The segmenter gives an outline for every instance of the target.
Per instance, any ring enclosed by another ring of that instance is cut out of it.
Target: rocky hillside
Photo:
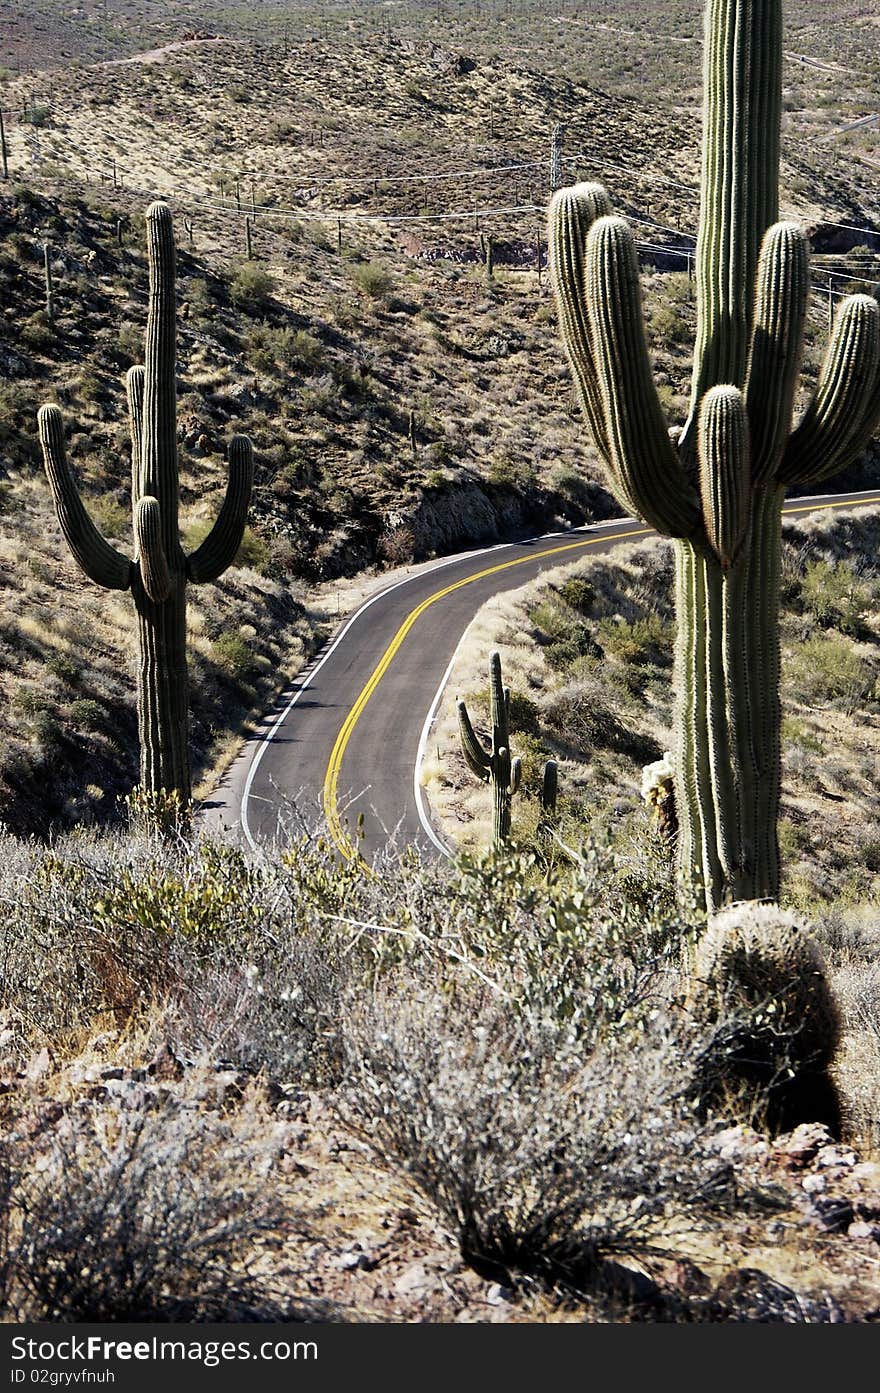
[[[602,174],[644,240],[646,312],[662,399],[672,422],[684,416],[696,311],[686,255],[695,220],[697,122],[690,87],[679,92],[684,111],[578,72],[572,51],[553,70],[514,36],[498,52],[439,45],[404,33],[256,43],[234,27],[222,38],[182,33],[150,51],[0,76],[11,176],[0,193],[0,461],[8,603],[4,606],[3,813],[12,826],[33,830],[98,807],[103,815],[131,779],[130,618],[81,584],[62,549],[41,474],[35,437],[35,409],[53,398],[65,409],[71,454],[91,507],[111,537],[127,536],[129,507],[123,374],[140,355],[146,293],[141,220],[148,200],[163,194],[175,209],[179,246],[179,373],[184,525],[191,536],[203,531],[222,493],[224,440],[243,429],[257,446],[257,477],[252,523],[240,561],[250,569],[249,589],[195,632],[197,756],[205,769],[228,747],[229,732],[310,647],[317,619],[304,616],[302,584],[421,558],[475,541],[607,515],[616,510],[577,414],[557,335],[543,239],[549,130],[563,120],[568,177]],[[880,279],[877,253],[857,243],[866,214],[862,164],[828,157],[812,139],[788,142],[786,207],[817,224],[823,216],[846,226],[817,229],[816,285],[840,292]],[[804,379],[809,385],[825,340],[829,299],[821,287],[813,303]],[[77,678],[40,679],[47,660],[71,665],[58,648],[72,649]],[[844,481],[856,487],[877,476],[871,456]],[[276,606],[268,629],[260,623],[261,596]],[[52,318],[46,302],[45,255],[52,277]],[[491,242],[493,275],[482,260]]]

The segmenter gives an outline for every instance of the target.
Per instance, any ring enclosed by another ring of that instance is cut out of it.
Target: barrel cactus
[[[490,662],[490,698],[492,729],[492,747],[487,751],[476,736],[464,701],[458,701],[459,729],[463,754],[470,770],[483,782],[491,783],[493,794],[493,845],[498,849],[509,839],[511,826],[511,802],[521,783],[521,761],[517,758],[511,758],[509,721],[510,703],[510,690],[503,685],[500,654],[493,651]]]
[[[89,579],[106,589],[131,590],[138,621],[139,659],[137,678],[141,790],[148,795],[172,795],[184,807],[192,797],[188,741],[188,688],[186,650],[186,585],[216,580],[234,560],[245,526],[253,478],[252,448],[247,436],[234,436],[229,445],[229,477],[226,495],[213,527],[199,547],[187,556],[181,546],[178,524],[179,497],[175,361],[176,353],[175,244],[170,208],[162,202],[152,204],[146,214],[149,291],[144,365],[131,368],[127,376],[131,453],[134,560],[117,550],[102,536],[85,509],[65,453],[62,414],[56,405],[42,406],[37,417],[46,470],[64,536],[77,563]]]
[[[858,294],[841,301],[815,391],[798,423],[792,428],[809,286],[807,238],[796,223],[778,221],[782,41],[781,0],[707,0],[700,223],[697,241],[697,330],[689,417],[675,439],[670,435],[651,372],[645,333],[634,237],[599,183],[559,189],[550,204],[550,262],[563,339],[589,429],[608,468],[612,488],[622,505],[674,541],[676,555],[677,671],[676,793],[680,869],[712,910],[729,901],[778,897],[780,874],[777,823],[780,792],[779,601],[781,510],[787,485],[819,482],[845,467],[864,449],[880,418],[880,303]]]
[[[706,1043],[697,1053],[698,1090],[702,1106],[740,1107],[759,1112],[773,1130],[785,1130],[807,1121],[819,1121],[839,1133],[840,1111],[836,1090],[828,1072],[840,1040],[840,1016],[827,979],[824,959],[816,942],[794,917],[771,904],[749,903],[730,907],[713,917],[698,947],[689,1010]]]

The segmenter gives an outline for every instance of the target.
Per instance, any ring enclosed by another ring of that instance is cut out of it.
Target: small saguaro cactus
[[[782,25],[780,0],[707,0],[701,206],[696,252],[697,328],[689,418],[677,439],[671,438],[654,382],[645,334],[635,241],[627,222],[613,215],[608,194],[600,184],[581,184],[555,193],[549,215],[551,269],[564,341],[585,416],[620,503],[674,541],[676,556],[676,798],[680,871],[714,909],[731,900],[778,899],[780,875],[777,829],[780,788],[779,606],[782,504],[788,484],[816,483],[840,471],[864,449],[880,418],[880,303],[864,294],[842,300],[815,391],[796,427],[791,430],[809,288],[807,237],[797,224],[777,221],[781,107]]]
[[[541,808],[547,821],[554,820],[556,814],[558,787],[558,764],[554,759],[548,759],[543,768],[541,789],[539,795]]]
[[[234,560],[244,532],[253,478],[252,446],[247,436],[233,436],[229,448],[229,477],[226,495],[213,527],[198,549],[186,556],[181,546],[178,524],[179,498],[175,367],[176,343],[175,246],[171,212],[164,202],[151,204],[146,215],[149,287],[144,366],[130,368],[127,377],[131,454],[134,560],[117,550],[102,536],[85,509],[65,453],[62,414],[56,405],[42,406],[37,417],[46,470],[64,536],[77,563],[91,580],[107,589],[131,590],[137,614],[140,657],[137,674],[141,788],[148,793],[175,794],[185,806],[192,795],[188,746],[188,687],[186,653],[186,585],[216,580]]]
[[[510,690],[503,686],[500,653],[493,652],[490,662],[490,698],[492,729],[492,743],[490,751],[485,750],[475,734],[464,700],[458,702],[459,729],[464,756],[469,768],[482,782],[491,783],[493,792],[493,845],[498,849],[509,839],[511,824],[511,799],[519,788],[521,777],[521,762],[519,758],[511,758],[509,722]]]
[[[556,123],[552,126],[551,139],[550,168],[550,185],[551,191],[556,191],[564,184],[563,167],[563,146],[565,131],[564,125]]]
[[[43,249],[45,288],[46,316],[50,324],[54,321],[55,313],[54,281],[51,257],[51,243],[45,242]]]

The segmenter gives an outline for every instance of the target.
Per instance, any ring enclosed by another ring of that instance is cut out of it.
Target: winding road
[[[350,858],[357,849],[368,863],[391,844],[399,847],[413,843],[438,854],[446,851],[418,782],[421,760],[460,639],[479,608],[496,593],[521,586],[544,570],[651,534],[640,520],[628,518],[476,550],[422,565],[367,599],[341,626],[312,663],[299,674],[245,746],[204,807],[208,825],[238,828],[251,846],[285,836],[298,826],[312,829],[324,820],[339,851]],[[839,507],[880,505],[880,493],[876,491],[793,499],[783,509],[786,517]]]

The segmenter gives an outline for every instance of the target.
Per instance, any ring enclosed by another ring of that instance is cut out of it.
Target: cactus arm
[[[511,795],[514,795],[519,789],[521,785],[522,773],[522,760],[518,757],[514,757],[511,762],[510,773],[510,781],[509,790]]]
[[[43,452],[45,470],[52,491],[61,528],[73,556],[88,578],[107,589],[128,590],[131,577],[131,561],[104,538],[86,511],[67,459],[63,433],[63,418],[57,405],[45,405],[38,411],[38,433]]]
[[[591,331],[584,301],[585,245],[590,228],[598,218],[612,213],[607,190],[601,184],[580,184],[558,192],[551,202],[548,221],[548,248],[550,273],[564,343],[583,411],[597,447],[605,459],[609,461],[609,449],[602,396],[595,368]]]
[[[126,375],[126,389],[129,417],[129,427],[131,444],[132,504],[134,510],[142,494],[141,481],[141,453],[143,422],[144,382],[145,371],[143,366],[132,366]]]
[[[198,548],[187,559],[187,572],[189,579],[195,583],[202,583],[213,580],[220,576],[234,560],[240,546],[245,527],[253,480],[253,453],[250,440],[245,436],[234,436],[229,445],[229,475],[226,495],[219,514],[210,532]]]
[[[737,556],[747,530],[750,504],[750,462],[747,418],[742,395],[736,387],[716,386],[706,393],[701,406],[698,441],[699,480],[704,522],[709,543],[726,571]]]
[[[856,456],[870,438],[880,413],[880,305],[869,295],[854,295],[842,301],[814,395],[788,443],[778,475],[779,481],[787,484],[819,481],[834,474]]]
[[[491,776],[491,756],[486,753],[475,735],[464,700],[457,703],[459,729],[463,753],[469,768],[482,782],[488,782]]]
[[[648,523],[666,536],[693,537],[700,528],[699,502],[671,441],[653,379],[645,334],[636,248],[630,228],[622,218],[604,217],[595,222],[588,237],[586,255],[586,294],[598,377],[604,402],[611,466],[622,495]]]
[[[490,663],[490,710],[496,751],[502,745],[508,745],[509,691],[506,691],[503,684],[500,654],[496,651],[491,654]]]
[[[146,220],[149,284],[145,347],[142,442],[139,496],[154,496],[160,503],[162,545],[169,565],[174,566],[180,551],[178,528],[178,502],[179,496],[176,405],[176,306],[175,273],[176,254],[171,211],[167,204],[157,201],[147,209]]]
[[[697,246],[698,314],[690,416],[680,444],[685,458],[695,448],[700,400],[710,387],[724,383],[743,386],[749,342],[754,283],[760,243],[766,229],[777,221],[781,106],[782,25],[780,0],[707,0],[701,201]]]
[[[758,485],[770,482],[779,466],[790,430],[800,363],[809,289],[808,241],[796,224],[782,222],[769,229],[763,243],[758,266],[754,320],[745,394],[752,458],[751,472],[753,481]]]
[[[173,585],[161,541],[161,514],[158,500],[150,496],[139,499],[135,509],[134,524],[140,573],[145,592],[154,603],[160,603],[169,597]]]

